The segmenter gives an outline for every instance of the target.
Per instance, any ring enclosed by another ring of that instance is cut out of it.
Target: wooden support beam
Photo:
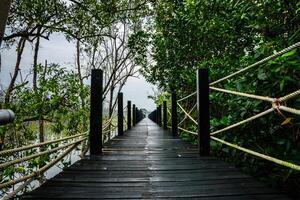
[[[137,125],[136,124],[136,108],[135,104],[133,104],[132,111],[132,117],[133,115],[132,119],[133,117],[132,122],[133,126]]]
[[[177,98],[176,93],[174,90],[171,94],[171,113],[172,117],[171,115],[172,125],[172,134],[173,136],[177,136],[178,134],[178,127],[177,110]]]
[[[162,107],[160,104],[158,107],[158,125],[161,126],[162,126]]]
[[[163,103],[163,127],[166,131],[167,129],[167,103],[165,100]]]
[[[127,127],[129,131],[131,128],[132,123],[131,114],[131,101],[128,101],[127,104]]]
[[[200,155],[203,156],[209,156],[210,152],[210,124],[209,103],[209,86],[208,69],[198,69],[197,72],[197,99],[198,121],[198,150]]]
[[[90,145],[90,155],[100,155],[102,152],[102,112],[103,106],[102,108],[103,82],[103,71],[100,69],[92,69],[91,82],[90,113],[90,131],[89,135]]]
[[[124,119],[123,114],[123,93],[119,92],[121,93],[118,93],[118,136],[122,136],[124,134],[123,117]]]

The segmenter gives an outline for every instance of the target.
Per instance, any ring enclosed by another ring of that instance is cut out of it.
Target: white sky
[[[57,63],[65,67],[70,68],[74,68],[75,52],[75,44],[67,42],[63,35],[53,34],[49,41],[42,39],[40,46],[41,46],[39,54],[39,62],[44,63],[46,59],[48,63]],[[127,100],[131,100],[133,104],[140,108],[145,108],[150,111],[154,110],[156,106],[152,100],[147,98],[148,95],[153,95],[153,88],[157,88],[153,85],[147,82],[140,74],[139,78],[129,78],[126,84],[123,89],[124,97],[124,105],[126,104]],[[10,50],[1,49],[1,62],[0,81],[0,85],[6,87],[10,79],[10,74],[14,69],[16,58],[16,53],[15,48],[8,49]],[[32,65],[33,56],[32,47],[28,42],[22,57],[21,70],[23,78],[29,73]]]

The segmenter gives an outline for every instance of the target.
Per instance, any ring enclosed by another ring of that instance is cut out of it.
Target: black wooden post
[[[156,110],[156,121],[155,121],[158,125],[159,121],[159,109],[157,105]]]
[[[176,93],[174,90],[171,95],[171,112],[172,128],[172,134],[173,136],[177,136],[178,134],[178,129],[177,112],[177,100]]]
[[[139,110],[137,106],[136,109],[135,113],[136,119],[136,125],[139,121],[139,117],[138,110]]]
[[[129,131],[131,128],[131,123],[132,125],[131,120],[131,101],[128,101],[127,104],[127,127]]]
[[[89,135],[90,145],[90,155],[98,155],[102,153],[102,109],[103,83],[103,71],[100,69],[92,69],[91,83],[91,87],[90,108],[90,131]]]
[[[208,70],[206,69],[198,69],[197,72],[197,99],[198,121],[198,146],[199,154],[202,156],[208,156],[210,153],[210,125],[209,104],[209,87]]]
[[[163,103],[163,127],[166,131],[167,129],[167,103],[165,100]]]
[[[124,134],[123,119],[123,93],[119,92],[121,93],[118,93],[118,136],[122,136]]]
[[[160,104],[158,107],[158,125],[161,126],[162,126],[162,108]]]
[[[133,117],[132,121],[132,125],[135,126],[136,124],[136,108],[135,104],[133,104],[132,113],[132,119]]]
[[[137,113],[137,109],[138,109],[136,105],[135,110],[135,124],[139,123],[138,122],[137,118],[138,119]]]
[[[156,124],[157,122],[157,109],[152,112],[153,119],[152,119]]]

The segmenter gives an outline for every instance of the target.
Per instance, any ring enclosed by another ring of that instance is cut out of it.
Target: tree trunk
[[[26,40],[23,38],[21,38],[17,46],[17,59],[14,71],[14,73],[11,80],[6,93],[5,98],[5,104],[8,104],[10,101],[11,94],[14,88],[15,83],[20,69],[20,65],[22,57],[22,54],[25,46]]]
[[[80,56],[80,40],[78,39],[76,43],[76,60],[77,70],[78,74],[81,87],[83,90],[84,85],[82,75],[81,69]],[[80,97],[82,110],[85,110],[85,101],[84,97],[80,92]],[[82,121],[83,121],[83,129],[86,130],[87,128],[87,122],[84,118]]]
[[[45,141],[44,126],[44,121],[41,117],[41,119],[39,119],[39,139],[40,143],[44,142]]]
[[[33,66],[33,89],[35,93],[37,90],[37,85],[38,65],[38,56],[40,44],[40,38],[38,35],[37,38],[35,45],[34,51]],[[39,139],[40,143],[44,142],[45,140],[44,126],[44,122],[43,117],[40,117],[39,121]],[[37,31],[37,35],[41,34],[40,33],[42,28],[40,27],[38,27]],[[38,113],[42,116],[44,114],[42,113]],[[41,148],[41,152],[43,149],[44,148]],[[44,73],[46,73],[45,71]]]
[[[36,90],[37,86],[37,69],[38,61],[38,57],[40,42],[40,38],[41,37],[37,36],[37,40],[36,40],[34,52],[33,67],[33,89]],[[38,27],[37,32],[38,36],[39,35],[41,31],[41,27]]]
[[[77,67],[78,75],[80,80],[80,84],[83,85],[83,83],[81,71],[80,55],[80,43],[79,38],[76,43],[76,54],[77,52],[76,57]]]
[[[0,3],[0,48],[1,46],[2,40],[4,35],[5,29],[5,27],[9,11],[10,8],[11,0],[1,0]]]
[[[45,128],[44,123],[45,121],[43,119],[45,114],[44,111],[43,106],[42,109],[41,108],[39,115],[40,113],[39,121],[38,119],[39,125],[39,139],[40,143],[44,142],[45,140],[45,130],[44,126]],[[44,80],[47,72],[47,61],[46,59],[43,73],[43,78]],[[43,151],[44,148],[42,147],[40,147],[40,151]]]
[[[111,118],[113,114],[113,99],[114,87],[111,87],[110,89],[110,93],[109,108],[109,115],[108,119],[112,119]],[[111,131],[110,131],[109,131],[108,135],[109,141],[111,137]],[[112,130],[111,129],[111,123],[108,128],[110,129],[108,130]]]

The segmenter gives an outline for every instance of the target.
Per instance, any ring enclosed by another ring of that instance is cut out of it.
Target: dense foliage
[[[196,68],[208,68],[211,82],[238,70],[290,45],[300,41],[300,3],[296,1],[260,0],[256,1],[224,0],[200,0],[168,1],[157,1],[154,5],[155,18],[154,29],[151,40],[152,46],[151,53],[154,61],[143,67],[143,71],[148,81],[159,85],[163,91],[176,90],[180,97],[190,94],[196,90]],[[217,136],[225,140],[256,151],[298,164],[300,164],[299,154],[300,126],[299,116],[287,113],[275,112],[274,113],[218,135]],[[271,97],[281,97],[300,88],[300,61],[299,50],[294,50],[243,74],[217,84],[218,87]],[[210,95],[211,109],[211,131],[215,131],[263,111],[271,107],[269,103],[211,91]],[[286,183],[285,186],[292,191],[298,191],[294,188],[299,184],[299,174],[294,171],[260,159],[255,158],[239,151],[213,142],[214,153],[220,156],[233,161],[242,167],[259,177],[275,182]],[[285,102],[292,107],[300,109],[300,97]],[[191,98],[182,103],[187,110],[191,109],[195,102],[196,98]],[[191,122],[184,122],[184,127],[190,130],[196,130],[196,126]],[[163,100],[164,92],[158,101]],[[182,112],[179,119],[183,118]],[[187,133],[182,133],[185,138]]]
[[[102,69],[104,76],[103,96],[104,108],[104,121],[107,120],[114,124],[116,120],[112,119],[114,114],[117,101],[117,93],[121,91],[128,78],[136,75],[139,64],[145,60],[132,52],[140,52],[137,43],[143,39],[144,33],[140,31],[144,18],[149,14],[148,1],[138,0],[114,0],[110,1],[92,0],[88,1],[82,0],[13,0],[11,6],[0,52],[15,48],[16,52],[15,66],[9,66],[12,74],[2,74],[11,78],[8,83],[1,82],[0,107],[13,110],[16,116],[13,123],[0,127],[0,150],[10,149],[35,143],[47,141],[88,131],[89,123],[88,119],[89,111],[89,81],[92,69]],[[41,58],[39,54],[41,45],[45,40],[54,41],[57,35],[64,36],[67,41],[75,46],[75,64],[62,66],[55,63],[47,63],[47,57]],[[7,182],[18,177],[26,175],[44,166],[63,151],[58,151],[48,156],[40,156],[32,160],[8,167],[0,171],[1,183]],[[1,157],[1,163],[49,149],[56,145],[47,145],[41,148],[37,148],[8,156]],[[32,58],[32,63],[23,63],[23,57],[25,51],[30,51]],[[105,130],[104,140],[110,137],[110,131]],[[9,191],[9,187],[0,192],[0,197],[4,191]],[[45,59],[45,63],[40,63],[41,59]],[[107,129],[114,129],[110,125]],[[33,48],[28,48],[29,44]]]
[[[38,138],[41,143],[44,139],[46,130],[45,126],[50,125],[56,133],[67,132],[74,134],[79,131],[83,131],[87,129],[88,122],[81,120],[87,118],[88,106],[88,88],[86,84],[93,68],[104,69],[104,100],[108,102],[110,118],[116,104],[116,93],[121,90],[128,78],[136,74],[139,61],[138,56],[131,52],[138,51],[134,44],[142,38],[139,33],[140,26],[143,17],[147,15],[148,11],[147,1],[114,1],[104,2],[96,0],[90,1],[72,0],[68,1],[60,0],[55,1],[25,0],[12,2],[4,36],[2,49],[15,48],[17,53],[14,69],[10,75],[11,79],[9,83],[1,83],[2,89],[0,107],[14,110],[17,116],[14,124],[3,127],[1,131],[0,149],[9,148],[27,143],[31,143],[33,138]],[[63,34],[69,42],[74,43],[76,47],[76,59],[75,63],[76,70],[71,70],[71,66],[60,66],[50,63],[39,63],[39,56],[40,44],[45,40],[52,40],[52,34]],[[23,54],[29,44],[32,45],[32,66],[22,66]],[[36,124],[39,130],[30,130],[29,125]]]

